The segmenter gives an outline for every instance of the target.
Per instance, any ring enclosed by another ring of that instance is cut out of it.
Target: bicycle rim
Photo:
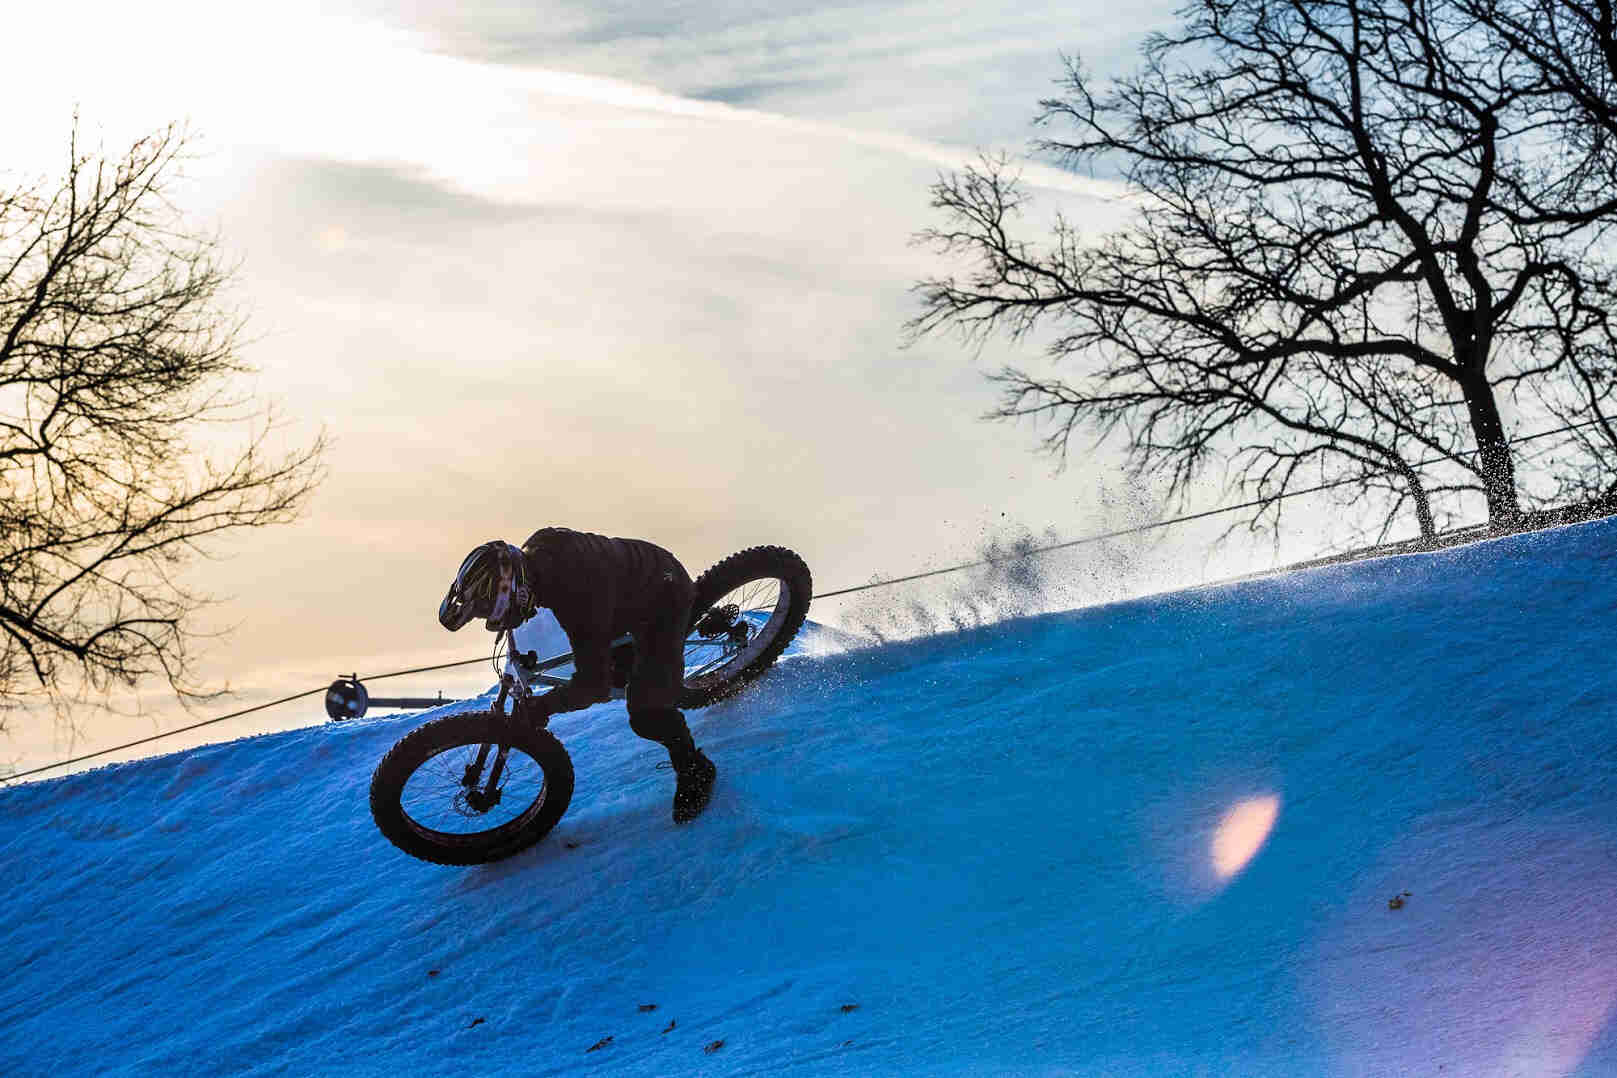
[[[424,839],[448,847],[488,842],[491,838],[520,831],[543,809],[549,789],[541,762],[517,746],[509,747],[497,788],[491,792],[484,787],[497,746],[491,746],[481,771],[470,786],[467,781],[483,748],[479,743],[451,746],[429,756],[407,778],[399,794],[399,806],[406,824]],[[497,794],[492,805],[478,803]]]

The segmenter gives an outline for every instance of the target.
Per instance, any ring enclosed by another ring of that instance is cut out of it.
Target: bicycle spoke
[[[686,674],[687,679],[701,676],[721,666],[729,660],[730,656],[722,654],[693,670],[688,670]]]
[[[510,751],[497,791],[489,791],[479,786],[467,787],[464,780],[467,768],[475,764],[483,746],[466,745],[448,749],[423,762],[410,777],[400,792],[400,805],[407,817],[426,828],[451,834],[471,834],[496,829],[515,820],[544,798],[546,790],[543,767],[518,749]],[[497,795],[497,801],[477,807],[476,798]],[[487,770],[476,777],[479,783],[487,779]]]
[[[759,636],[767,630],[788,594],[784,581],[774,577],[765,577],[743,583],[710,605],[707,610],[719,610],[728,607],[737,611],[735,625],[745,626],[746,636],[740,644],[727,634],[687,639],[685,655],[686,664],[685,681],[689,683],[724,677],[733,663],[749,661],[746,656],[755,654]]]

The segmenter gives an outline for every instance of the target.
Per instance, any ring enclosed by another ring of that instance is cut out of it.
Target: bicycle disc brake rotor
[[[478,762],[482,746],[474,744],[451,747],[428,758],[411,774],[400,793],[400,806],[407,818],[420,827],[444,834],[467,834],[499,828],[526,814],[543,802],[546,790],[544,771],[537,761],[518,748],[509,748],[497,785],[491,789],[486,785],[492,769],[494,753],[488,753],[480,768]]]
[[[685,649],[685,681],[690,684],[725,675],[734,668],[743,666],[773,638],[789,601],[788,590],[778,578],[767,577],[745,583],[720,598],[696,623]]]

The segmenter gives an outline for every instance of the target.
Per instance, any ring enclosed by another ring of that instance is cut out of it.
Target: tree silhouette
[[[142,140],[115,159],[80,152],[75,124],[64,175],[0,194],[0,690],[8,707],[37,695],[56,702],[158,674],[182,697],[197,695],[188,661],[192,614],[207,600],[182,586],[177,573],[213,535],[292,519],[317,481],[321,442],[280,456],[266,449],[272,416],[231,389],[249,369],[238,357],[242,322],[220,302],[228,278],[213,241],[188,234],[163,192],[185,141],[172,127]],[[195,441],[217,442],[232,429],[242,430],[246,444],[224,454],[197,452]]]
[[[1041,124],[1064,133],[1039,144],[1069,167],[1116,169],[1136,204],[1127,226],[1096,238],[1059,216],[1048,241],[1036,246],[1016,234],[1025,196],[1003,162],[991,160],[937,182],[932,199],[947,221],[923,237],[964,268],[917,285],[923,310],[908,326],[916,337],[949,326],[978,341],[1000,331],[1019,339],[1043,333],[1049,358],[1078,366],[1076,378],[1007,367],[997,418],[1035,417],[1048,422],[1043,447],[1063,457],[1075,431],[1124,440],[1135,473],[1162,475],[1181,499],[1210,462],[1227,462],[1232,483],[1260,503],[1245,520],[1254,527],[1277,524],[1286,492],[1332,482],[1345,500],[1372,510],[1383,534],[1408,506],[1426,537],[1459,518],[1465,492],[1481,493],[1493,525],[1510,528],[1521,519],[1524,491],[1510,437],[1524,419],[1586,414],[1576,400],[1582,363],[1609,347],[1610,288],[1595,253],[1602,214],[1567,216],[1578,165],[1558,152],[1544,81],[1496,32],[1445,0],[1199,0],[1176,32],[1148,38],[1139,69],[1103,88],[1069,59],[1061,97],[1042,102]],[[1526,498],[1540,502],[1577,466],[1558,463],[1570,441],[1534,445]]]
[[[1537,214],[1582,226],[1609,245],[1611,227],[1617,220],[1617,7],[1609,0],[1456,0],[1464,14],[1497,36],[1502,54],[1537,81],[1538,118],[1562,162],[1552,175],[1556,181],[1522,193]],[[1570,447],[1561,450],[1558,479],[1562,498],[1617,500],[1617,418],[1612,415],[1617,385],[1617,346],[1607,325],[1598,333],[1564,341],[1573,377],[1548,387],[1542,398],[1550,413],[1579,425]],[[1592,283],[1602,289],[1609,288],[1610,270],[1606,264]]]

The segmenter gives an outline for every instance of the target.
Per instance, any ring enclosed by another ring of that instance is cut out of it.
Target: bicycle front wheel
[[[564,746],[547,730],[511,720],[496,722],[487,711],[447,716],[428,723],[405,736],[384,757],[373,774],[370,791],[371,815],[384,836],[402,851],[421,860],[447,865],[472,865],[506,858],[534,844],[557,824],[569,805],[574,783],[573,767]]]

